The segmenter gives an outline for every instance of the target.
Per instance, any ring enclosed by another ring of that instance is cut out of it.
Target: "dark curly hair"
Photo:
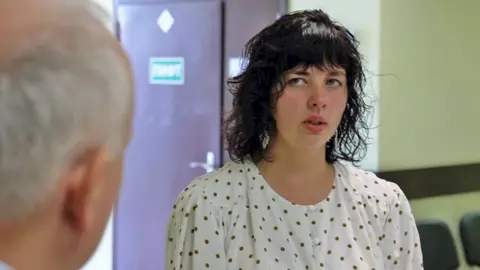
[[[330,67],[337,67],[345,70],[348,90],[348,98],[346,107],[336,134],[327,144],[326,161],[332,163],[338,160],[350,161],[354,164],[362,160],[366,152],[368,133],[368,124],[365,119],[365,114],[370,108],[364,100],[364,88],[366,81],[362,62],[363,58],[358,49],[358,42],[351,32],[339,24],[331,20],[327,14],[320,10],[309,10],[286,14],[254,36],[246,45],[242,56],[249,61],[243,72],[239,75],[229,79],[228,84],[229,90],[233,95],[233,110],[225,120],[224,125],[225,136],[228,152],[232,161],[243,162],[247,158],[256,163],[263,159],[268,161],[262,142],[267,135],[272,139],[276,133],[274,114],[277,100],[286,86],[283,77],[284,73],[296,67],[317,67],[323,69]]]

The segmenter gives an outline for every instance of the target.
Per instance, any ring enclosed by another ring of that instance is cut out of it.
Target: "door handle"
[[[203,168],[206,172],[207,173],[213,172],[216,169],[215,164],[215,154],[212,152],[207,152],[206,159],[206,161],[204,162],[190,162],[190,168]]]

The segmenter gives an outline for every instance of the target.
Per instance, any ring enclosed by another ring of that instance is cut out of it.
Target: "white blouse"
[[[414,270],[423,269],[419,236],[409,203],[401,189],[395,184],[378,178],[372,173],[366,172],[352,166],[336,163],[335,167],[336,177],[333,188],[327,198],[316,205],[306,206],[296,205],[284,199],[271,188],[253,163],[249,162],[242,164],[230,162],[217,171],[197,178],[179,195],[168,226],[168,235],[165,260],[166,270],[198,270],[202,269],[229,270],[248,270],[257,269],[266,270],[323,269]]]

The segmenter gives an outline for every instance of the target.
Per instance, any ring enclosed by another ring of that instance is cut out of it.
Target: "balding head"
[[[0,55],[13,53],[16,55],[23,52],[17,49],[28,47],[34,47],[33,41],[36,43],[42,43],[52,37],[63,37],[67,43],[69,38],[80,37],[80,34],[87,35],[96,39],[101,39],[105,42],[116,43],[114,38],[108,34],[106,28],[112,25],[111,21],[103,9],[89,1],[81,0],[17,0],[15,1],[4,1],[0,2],[0,15],[2,19],[2,23],[0,26],[0,38],[3,40],[0,48]],[[103,24],[107,27],[99,27],[99,23]],[[73,45],[74,40],[70,40],[70,45]],[[79,34],[77,31],[84,32]]]
[[[35,269],[77,269],[96,247],[117,195],[122,169],[123,153],[129,138],[133,93],[133,83],[129,62],[119,43],[109,30],[110,22],[101,8],[87,0],[16,0],[12,1],[0,1],[0,97],[0,259],[19,269],[30,269],[21,256],[28,256]],[[48,261],[51,255],[62,263]],[[37,261],[28,254],[38,254]],[[45,242],[49,244],[50,249],[44,248]]]
[[[108,29],[110,22],[101,8],[89,1],[75,0],[16,0],[12,1],[0,1],[0,94],[0,260],[6,260],[19,269],[29,268],[18,264],[14,257],[28,246],[30,253],[45,252],[35,250],[34,238],[44,237],[39,242],[46,241],[58,244],[52,253],[71,259],[62,269],[80,267],[74,264],[87,258],[97,244],[117,195],[121,176],[123,153],[130,136],[129,132],[132,106],[133,84],[129,62],[118,41]],[[77,254],[75,258],[69,258],[73,253]],[[34,269],[44,269],[39,265]]]

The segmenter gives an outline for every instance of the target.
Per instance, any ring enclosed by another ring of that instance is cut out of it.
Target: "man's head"
[[[133,82],[129,62],[119,43],[104,24],[101,9],[87,0],[17,0],[0,2],[0,89],[0,259],[19,269],[30,269],[26,261],[27,256],[32,264],[38,258],[35,269],[78,269],[92,253],[98,243],[117,197],[121,179],[123,154],[130,137],[133,96]],[[24,258],[22,252],[31,252]],[[56,264],[51,264],[53,259],[59,260]]]

